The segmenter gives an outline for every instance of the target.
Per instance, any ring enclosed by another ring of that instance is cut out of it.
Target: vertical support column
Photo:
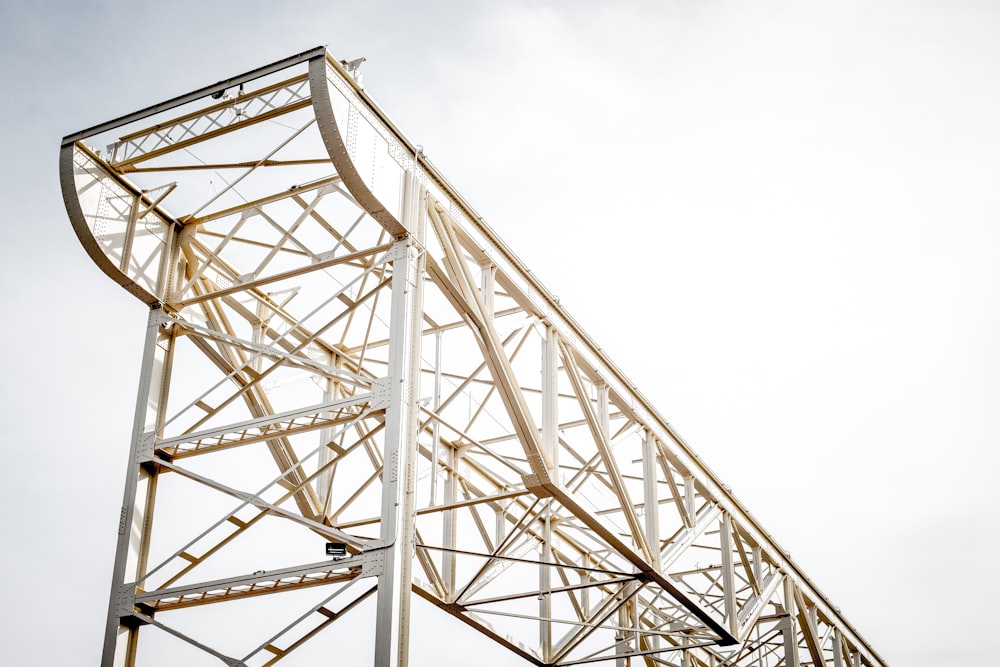
[[[799,667],[799,657],[797,635],[795,624],[796,607],[794,592],[795,585],[791,578],[786,575],[784,581],[784,603],[787,616],[781,620],[779,626],[783,636],[785,655],[785,667]]]
[[[628,647],[627,643],[628,637],[625,629],[628,624],[629,615],[627,605],[623,605],[618,611],[617,618],[617,623],[618,627],[615,633],[615,653],[617,657],[615,661],[616,667],[627,667],[627,661]]]
[[[251,340],[256,345],[264,345],[264,323],[267,318],[267,307],[262,300],[258,300],[256,306],[256,321],[251,323]],[[262,370],[263,356],[259,355],[251,359],[250,363],[253,370],[259,373]]]
[[[628,645],[630,634],[627,630],[630,624],[630,616],[627,604],[623,604],[617,611],[617,628],[615,634],[616,652],[616,667],[626,667],[627,659],[625,655],[629,652]],[[606,442],[610,442],[611,438],[610,429],[610,389],[607,383],[602,382],[596,386],[596,397],[597,401],[596,412],[602,436]],[[624,587],[619,595],[626,596],[626,591]]]
[[[617,611],[617,627],[615,633],[615,641],[616,667],[628,667],[628,662],[629,644],[630,634],[627,629],[630,624],[630,616],[628,603],[624,603]],[[627,596],[627,587],[623,586],[619,595],[623,596]]]
[[[375,667],[406,667],[408,659],[408,640],[414,542],[414,471],[417,429],[416,397],[419,389],[420,335],[419,321],[422,306],[423,258],[411,236],[397,241],[392,249],[393,269],[391,288],[390,339],[388,357],[389,402],[386,412],[381,519],[381,549],[384,555],[383,568],[377,583]],[[404,225],[415,232],[417,241],[423,238],[424,217],[419,206],[423,194],[410,174],[404,199]]]
[[[133,196],[128,220],[123,241],[119,265],[119,269],[124,273],[128,272],[138,219],[139,210],[141,206],[141,198],[138,196]]]
[[[442,560],[442,577],[449,594],[453,596],[457,593],[456,584],[457,554],[452,550],[456,547],[457,536],[456,510],[448,509],[443,512],[443,529],[442,542],[444,549]],[[458,494],[457,473],[461,458],[461,450],[454,446],[446,446],[446,466],[443,505],[453,505],[457,502]]]
[[[844,667],[842,641],[840,630],[836,628],[834,628],[832,639],[833,663],[833,667]]]
[[[543,344],[542,357],[542,444],[550,459],[552,466],[551,474],[554,480],[559,484],[558,465],[559,436],[558,429],[558,379],[559,357],[558,333],[553,326],[547,325],[545,329],[545,339]]]
[[[734,636],[738,636],[738,628],[737,609],[735,593],[735,578],[733,552],[732,521],[730,513],[723,511],[721,519],[721,558],[724,605],[726,619],[730,633]]]
[[[661,569],[659,525],[659,506],[657,484],[657,455],[658,451],[655,437],[651,431],[646,430],[644,434],[642,463],[643,467],[644,495],[643,505],[644,511],[644,526],[646,533],[646,540],[655,559],[652,564],[657,571]],[[660,637],[656,634],[649,634],[648,641],[651,649],[660,649]],[[635,626],[638,632],[640,625],[640,619],[637,613],[635,620]]]
[[[112,582],[101,663],[102,667],[128,667],[134,664],[139,628],[132,617],[136,578],[143,567],[144,554],[148,545],[148,532],[151,527],[149,512],[152,500],[148,482],[150,476],[141,464],[148,456],[153,434],[149,432],[155,425],[162,388],[163,362],[158,345],[162,312],[159,308],[152,308],[149,314],[132,432],[129,461],[121,510]]]
[[[457,512],[453,509],[443,511],[443,528],[442,543],[445,550],[442,556],[442,577],[450,596],[457,594],[456,587],[457,555],[453,550],[457,544]],[[454,505],[458,500],[458,472],[462,457],[462,451],[456,447],[446,447],[446,467],[443,504]],[[480,293],[484,309],[483,315],[488,318],[493,317],[496,266],[490,261],[480,262]],[[497,532],[497,543],[499,544],[503,518],[498,517]]]
[[[437,490],[439,473],[440,441],[440,420],[435,419],[432,426],[432,445],[430,491],[430,506],[438,505]],[[432,402],[432,409],[436,415],[439,411],[441,403],[442,369],[442,331],[435,332],[434,383]]]
[[[506,534],[507,525],[506,514],[506,509],[514,502],[512,501],[505,502],[501,501],[498,504],[499,508],[495,511],[495,521],[494,544],[498,545],[502,543]]]
[[[691,517],[693,521],[696,515],[695,511],[694,484],[694,478],[691,474],[684,477],[684,499],[687,516]]]
[[[558,463],[558,334],[552,326],[546,326],[542,350],[542,422],[541,435],[542,445],[552,465],[550,476],[559,484]],[[551,658],[552,646],[552,632],[551,567],[543,566],[539,570],[539,589],[540,641],[541,653],[547,662]],[[552,515],[551,498],[544,509],[544,519],[542,555],[543,562],[552,562]]]
[[[762,551],[759,545],[754,545],[752,549],[752,567],[755,579],[759,582],[763,582],[762,555]],[[764,661],[764,653],[760,645],[761,628],[759,624],[755,624],[754,630],[758,646],[756,650],[756,660],[758,667],[763,667]]]
[[[642,611],[638,602],[638,595],[631,601],[631,627],[634,629],[632,633],[632,645],[631,647],[634,652],[640,652],[643,648],[641,631],[642,627],[641,620]],[[649,638],[655,641],[658,639],[655,635]],[[658,642],[656,642],[656,648],[658,648]]]
[[[445,549],[442,555],[442,577],[451,600],[457,595],[456,585],[457,555],[453,550],[457,543],[457,534],[456,509],[444,510],[442,544]],[[446,464],[443,505],[454,505],[458,499],[458,470],[462,454],[461,450],[455,446],[447,446],[446,451]],[[487,315],[492,317],[493,272],[489,270],[488,265],[484,265],[481,286]],[[439,434],[435,429],[435,438]],[[437,383],[437,374],[434,381]],[[498,534],[498,545],[500,539]]]
[[[651,548],[652,553],[658,557],[660,553],[659,518],[658,513],[659,504],[657,486],[657,446],[655,438],[652,432],[647,430],[644,435],[642,460],[643,466],[644,496],[644,525],[646,533],[646,539]],[[660,569],[659,557],[653,565]]]
[[[321,510],[320,516],[321,520],[327,516],[330,510],[330,491],[332,487],[333,475],[333,470],[327,467],[316,479],[314,484]],[[318,457],[318,465],[321,469],[331,461],[331,449],[327,446],[335,434],[335,429],[327,427],[320,430],[319,435],[321,448]],[[339,383],[331,376],[325,380],[323,401],[328,402],[339,396]],[[332,352],[328,352],[326,362],[332,367],[337,364],[336,355]],[[325,413],[328,418],[333,418],[333,411]],[[255,326],[254,335],[258,336],[258,327]],[[258,317],[260,317],[260,311],[258,307]],[[254,362],[259,363],[260,357]]]
[[[598,419],[605,441],[610,443],[610,409],[609,405],[610,393],[610,388],[606,383],[602,382],[596,386],[596,397],[597,401],[596,412]]]
[[[480,263],[481,277],[481,283],[480,288],[483,304],[485,308],[485,314],[492,318],[494,311],[495,280],[497,267],[492,261],[487,260]]]
[[[552,625],[551,621],[552,613],[551,588],[551,567],[543,565],[539,567],[539,609],[540,623],[539,632],[540,652],[547,663],[551,658],[552,650]],[[544,511],[542,550],[541,558],[543,563],[552,562],[552,517],[551,506],[552,498],[546,500],[547,505]]]

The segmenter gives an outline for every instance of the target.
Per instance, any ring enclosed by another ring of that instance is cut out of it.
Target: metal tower
[[[346,655],[345,628],[374,627],[374,664],[406,665],[411,599],[415,594],[537,666],[585,664],[711,666],[880,665],[884,662],[440,174],[373,103],[355,78],[357,68],[317,48],[72,135],[62,140],[60,169],[65,208],[85,250],[108,276],[150,307],[104,645],[104,666],[165,664],[296,665]]]

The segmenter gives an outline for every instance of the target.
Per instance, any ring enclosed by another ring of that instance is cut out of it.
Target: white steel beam
[[[416,450],[417,399],[420,352],[420,333],[418,325],[423,277],[422,261],[418,245],[409,237],[397,242],[392,251],[393,265],[391,300],[390,342],[387,377],[389,382],[388,403],[386,411],[385,462],[382,475],[382,523],[379,549],[384,552],[384,569],[378,580],[376,623],[375,667],[406,667],[408,659],[409,610],[414,542],[414,474]],[[413,217],[408,221],[415,230],[422,226],[422,194],[412,178],[408,183],[408,210]]]
[[[134,662],[140,623],[135,621],[134,610],[135,581],[143,575],[141,559],[148,537],[145,523],[151,510],[148,495],[140,494],[140,482],[148,483],[149,473],[142,465],[144,458],[144,434],[155,425],[158,403],[161,390],[162,349],[158,345],[161,334],[162,312],[158,309],[152,309],[148,317],[139,388],[135,411],[124,495],[119,520],[117,545],[112,577],[112,583],[102,656],[102,667],[131,666]]]

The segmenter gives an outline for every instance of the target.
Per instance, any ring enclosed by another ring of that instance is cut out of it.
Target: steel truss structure
[[[882,660],[469,206],[363,91],[350,67],[318,48],[64,138],[61,150],[61,180],[68,215],[86,251],[105,273],[150,307],[102,664],[154,664],[175,650],[214,665],[300,664],[351,618],[374,606],[374,662],[379,666],[406,664],[411,595],[424,599],[535,665],[574,665],[614,661],[619,665],[721,666],[884,665]],[[344,558],[323,557],[326,542],[344,544]]]

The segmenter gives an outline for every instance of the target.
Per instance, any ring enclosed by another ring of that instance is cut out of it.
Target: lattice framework
[[[229,665],[297,664],[375,595],[376,665],[406,664],[409,599],[414,593],[535,665],[572,665],[615,660],[620,665],[884,665],[881,659],[414,146],[396,129],[339,62],[318,48],[63,139],[61,171],[67,210],[84,247],[104,272],[151,307],[105,641],[104,664],[155,664],[157,656],[142,649],[151,632]],[[316,559],[325,541],[346,544],[346,559]]]

